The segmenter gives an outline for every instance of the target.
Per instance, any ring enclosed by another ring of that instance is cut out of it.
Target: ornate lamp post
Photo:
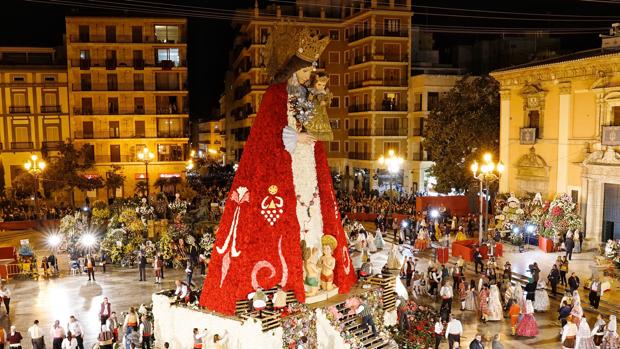
[[[471,166],[471,170],[475,179],[476,179],[480,182],[479,201],[480,205],[479,228],[479,243],[482,244],[483,238],[483,231],[486,230],[488,222],[488,205],[485,211],[483,201],[483,187],[488,185],[494,181],[500,180],[499,179],[504,170],[504,165],[500,162],[496,164],[492,161],[492,155],[486,152],[483,156],[483,162],[481,166],[475,161]],[[484,218],[483,216],[483,209],[484,211]],[[485,223],[483,225],[483,218]]]
[[[404,163],[404,159],[400,156],[396,156],[394,150],[388,150],[388,156],[386,157],[382,155],[378,160],[379,164],[382,166],[386,165],[388,172],[392,175],[392,179],[390,182],[390,190],[391,194],[390,195],[391,199],[393,199],[393,191],[392,187],[394,180],[395,175],[400,171],[403,163]]]
[[[38,177],[41,172],[46,168],[46,164],[43,160],[39,160],[37,155],[33,154],[29,160],[24,164],[24,168],[32,175],[34,176],[34,197],[35,215],[35,219],[37,218],[38,208],[38,198],[37,200],[38,193]]]
[[[141,153],[140,151],[137,155],[140,161],[144,162],[145,166],[146,191],[147,201],[149,200],[149,192],[150,192],[149,188],[150,186],[149,181],[148,168],[148,164],[154,159],[154,155],[153,152],[149,151],[149,149],[145,147]]]

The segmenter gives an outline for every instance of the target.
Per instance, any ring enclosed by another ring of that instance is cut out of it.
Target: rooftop
[[[556,64],[572,61],[576,61],[589,58],[601,57],[603,56],[612,55],[620,53],[620,47],[611,47],[607,48],[599,48],[581,51],[555,57],[540,60],[496,70],[491,73],[497,73],[508,72],[523,69],[546,66]]]

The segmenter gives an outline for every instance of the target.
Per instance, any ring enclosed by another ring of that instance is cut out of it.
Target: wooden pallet
[[[264,292],[267,297],[266,308],[260,312],[252,310],[252,304],[251,300],[237,300],[235,314],[244,320],[253,319],[260,320],[262,324],[263,333],[281,326],[281,316],[279,312],[273,310],[273,304],[271,298],[278,289],[275,288],[264,291]],[[292,304],[297,303],[294,292],[288,290],[287,295],[287,304]]]
[[[395,289],[396,282],[395,280],[396,276],[391,274],[384,274],[382,275],[374,275],[368,278],[368,282],[372,285],[375,285],[381,287],[383,291],[383,305],[384,311],[390,311],[396,309],[396,299],[397,297]]]

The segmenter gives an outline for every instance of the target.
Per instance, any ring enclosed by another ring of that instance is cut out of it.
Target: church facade
[[[561,193],[568,193],[577,204],[585,224],[586,237],[595,243],[603,242],[611,238],[620,239],[620,47],[605,44],[604,40],[603,47],[493,72],[492,76],[500,82],[501,105],[500,118],[500,159],[506,166],[506,171],[500,182],[500,191],[519,194],[540,192],[547,200]]]

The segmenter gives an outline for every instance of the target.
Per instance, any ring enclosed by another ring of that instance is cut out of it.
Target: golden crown
[[[328,45],[330,40],[328,36],[321,38],[320,33],[316,30],[312,30],[306,27],[305,27],[297,34],[298,38],[298,48],[295,54],[298,57],[308,62],[315,62]]]

